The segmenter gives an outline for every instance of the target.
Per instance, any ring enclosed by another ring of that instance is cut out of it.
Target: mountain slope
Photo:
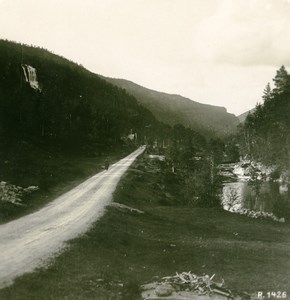
[[[179,95],[175,95],[159,92],[145,88],[128,80],[118,79],[103,77],[106,80],[124,89],[131,94],[143,105],[151,111],[158,120],[170,125],[174,125],[179,123],[194,130],[198,131],[204,134],[216,134],[219,136],[223,136],[228,134],[234,132],[239,122],[238,118],[235,115],[227,113],[226,108],[209,105],[199,103]]]
[[[105,144],[112,144],[117,143],[133,129],[141,137],[147,124],[151,123],[152,127],[159,124],[151,113],[137,102],[135,98],[119,88],[114,86],[80,66],[61,57],[55,55],[45,50],[0,40],[0,133],[33,137],[37,139],[58,141],[63,145],[67,143],[73,144],[75,148],[89,141]]]
[[[238,116],[239,121],[242,123],[245,121],[249,113],[253,113],[255,110],[255,108],[254,108],[250,110],[245,112],[242,114]]]

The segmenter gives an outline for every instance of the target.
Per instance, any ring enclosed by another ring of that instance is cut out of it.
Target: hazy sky
[[[264,87],[275,75],[277,70],[281,65],[290,66],[290,0],[284,0],[72,0],[0,0],[0,37],[43,47],[82,64],[91,71],[108,76],[128,79],[147,87],[161,91],[183,95],[197,101],[226,107],[229,112],[239,114],[253,107],[260,100]]]

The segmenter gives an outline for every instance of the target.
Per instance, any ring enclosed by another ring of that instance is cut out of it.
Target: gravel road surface
[[[65,247],[65,242],[78,236],[86,232],[92,224],[102,216],[107,205],[111,202],[113,193],[119,181],[122,176],[137,157],[145,150],[144,145],[131,154],[113,165],[107,170],[99,173],[84,182],[70,191],[59,197],[37,212],[28,215],[0,226],[0,288],[11,284],[16,277],[28,272],[32,272],[35,268],[46,265],[48,260],[58,254]]]

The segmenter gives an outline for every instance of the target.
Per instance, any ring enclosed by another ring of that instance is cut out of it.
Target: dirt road
[[[101,172],[87,180],[72,190],[61,196],[42,209],[36,212],[16,220],[0,226],[0,288],[4,287],[12,283],[14,278],[28,272],[32,271],[36,268],[45,264],[48,259],[56,255],[65,245],[65,241],[72,239],[87,231],[91,224],[103,215],[105,208],[111,201],[113,193],[121,177],[137,157],[144,151],[145,147],[140,147],[139,149],[110,167],[109,170]]]

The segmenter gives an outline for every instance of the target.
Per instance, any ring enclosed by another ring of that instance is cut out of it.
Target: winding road
[[[65,245],[65,242],[78,236],[86,232],[92,224],[102,216],[107,205],[111,202],[113,193],[119,181],[122,176],[137,157],[145,150],[145,146],[143,146],[110,167],[109,170],[98,173],[70,191],[59,197],[37,212],[28,215],[0,226],[0,288],[12,284],[16,277],[28,272],[32,272],[36,268],[45,265],[50,258],[56,256]]]

